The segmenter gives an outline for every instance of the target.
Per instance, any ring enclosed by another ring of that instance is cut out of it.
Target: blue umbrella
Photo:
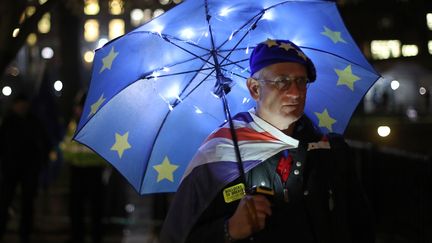
[[[255,105],[246,88],[245,80],[250,74],[248,67],[248,58],[255,45],[267,39],[289,39],[298,45],[314,62],[317,70],[317,81],[309,86],[305,112],[325,133],[332,132],[343,133],[353,112],[362,98],[379,76],[362,54],[345,27],[334,2],[311,0],[283,1],[269,0],[256,1],[244,0],[188,0],[148,23],[109,43],[96,51],[93,65],[92,78],[83,113],[74,139],[88,146],[112,164],[133,186],[140,193],[175,192],[190,160],[207,135],[229,118],[228,109],[232,114],[249,109]]]

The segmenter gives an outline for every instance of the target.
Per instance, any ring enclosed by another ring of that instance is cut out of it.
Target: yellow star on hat
[[[287,51],[289,51],[291,49],[295,49],[292,45],[288,43],[283,42],[279,44],[279,47],[286,50]]]
[[[264,43],[270,48],[273,46],[278,46],[278,44],[275,40],[269,39],[267,39]]]
[[[303,59],[303,60],[307,61],[307,57],[305,55],[302,51],[296,50],[297,51],[297,55]]]

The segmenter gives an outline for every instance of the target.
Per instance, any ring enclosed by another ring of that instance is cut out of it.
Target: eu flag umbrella
[[[334,2],[311,0],[281,1],[271,0],[252,1],[245,0],[187,0],[148,23],[110,42],[96,51],[93,63],[92,77],[83,113],[74,139],[88,146],[114,166],[140,194],[176,191],[188,163],[203,140],[227,119],[225,111],[229,108],[232,114],[249,109],[255,105],[246,88],[245,81],[250,74],[248,59],[251,52],[257,44],[268,39],[289,39],[298,45],[315,64],[317,71],[317,80],[308,87],[305,114],[325,132],[343,133],[353,112],[364,95],[380,76],[366,60],[345,27]]]

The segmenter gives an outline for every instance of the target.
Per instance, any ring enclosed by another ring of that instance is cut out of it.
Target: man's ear
[[[249,90],[251,96],[254,100],[258,100],[260,95],[260,88],[259,83],[256,79],[250,78],[248,78],[247,81],[247,86]]]

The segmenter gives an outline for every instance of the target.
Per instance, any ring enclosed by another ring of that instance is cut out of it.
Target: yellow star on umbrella
[[[160,180],[166,179],[172,182],[174,182],[174,178],[173,173],[179,166],[174,164],[171,164],[167,156],[166,155],[162,163],[154,166],[153,167],[158,173],[157,182],[162,181]]]
[[[115,46],[113,46],[110,51],[110,52],[107,56],[102,59],[103,65],[100,70],[100,74],[101,73],[106,69],[111,69],[112,64],[114,60],[117,56],[119,53],[120,52],[115,52],[114,47]]]
[[[278,46],[278,45],[276,41],[271,39],[267,39],[265,42],[266,45],[270,48],[273,46]]]
[[[315,114],[318,118],[319,122],[318,126],[322,127],[326,127],[331,133],[332,131],[332,125],[337,121],[331,117],[330,116],[327,110],[328,109],[323,109],[325,110],[321,113],[317,112],[314,112]]]
[[[124,133],[126,134],[121,135],[117,133],[115,133],[115,143],[111,148],[111,150],[116,151],[117,151],[120,160],[125,150],[131,148],[131,146],[128,142],[128,138],[129,132]]]
[[[338,78],[337,85],[345,85],[351,89],[353,92],[354,90],[354,83],[359,80],[360,80],[360,77],[357,76],[352,73],[352,70],[351,65],[348,65],[345,69],[341,70],[339,69],[335,69],[336,74],[337,72]]]
[[[320,33],[330,38],[335,44],[339,42],[341,42],[346,43],[346,42],[341,36],[341,32],[335,31],[333,31],[325,26],[324,27],[325,31]]]
[[[94,103],[91,106],[91,110],[88,116],[89,117],[97,112],[97,111],[101,105],[106,99],[103,97],[103,93],[98,100]]]

